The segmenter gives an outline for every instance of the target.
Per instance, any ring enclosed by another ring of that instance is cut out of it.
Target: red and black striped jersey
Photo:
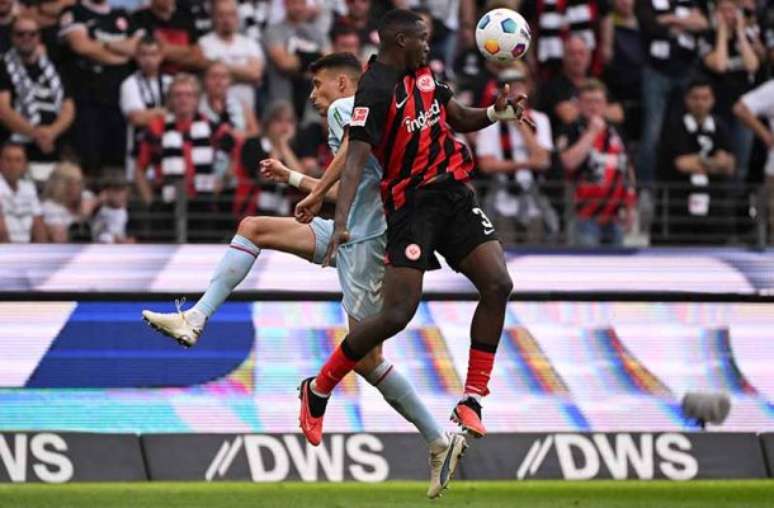
[[[467,146],[456,138],[446,121],[446,107],[453,94],[447,85],[437,80],[428,66],[407,72],[385,65],[372,58],[366,71],[360,80],[349,129],[349,138],[369,143],[375,156],[383,168],[381,191],[384,206],[387,213],[393,212],[403,206],[417,187],[424,185],[437,176],[447,172],[456,180],[467,181],[473,168],[473,159]]]
[[[605,224],[616,220],[621,207],[634,205],[635,196],[627,178],[628,162],[625,146],[621,138],[613,127],[609,126],[594,139],[593,147],[584,161],[570,176],[575,182],[575,198],[576,214],[583,219],[594,219],[600,223]],[[587,128],[582,120],[567,127],[557,139],[558,148],[563,151],[575,144]]]

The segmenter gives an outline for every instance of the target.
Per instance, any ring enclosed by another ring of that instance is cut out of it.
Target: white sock
[[[439,437],[428,444],[431,453],[435,454],[440,453],[447,449],[450,443],[448,436],[444,433]]]
[[[411,383],[386,360],[385,360],[366,376],[368,381],[378,389],[388,403],[417,428],[428,445],[446,436],[420,399]]]
[[[326,394],[324,394],[316,389],[316,384],[314,379],[310,383],[310,389],[312,393],[321,398],[326,398],[330,397],[330,393]]]
[[[227,298],[238,284],[246,277],[260,253],[260,249],[248,239],[237,234],[233,238],[217,268],[204,295],[198,301],[192,309],[207,317],[209,319]]]

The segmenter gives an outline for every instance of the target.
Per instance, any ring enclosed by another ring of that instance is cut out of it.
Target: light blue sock
[[[425,441],[429,445],[443,436],[443,432],[418,396],[411,383],[385,359],[380,365],[367,375],[367,380],[378,389],[388,403],[417,428]]]
[[[218,266],[205,293],[192,308],[202,313],[209,319],[227,298],[238,284],[246,277],[260,252],[260,248],[246,238],[237,234],[233,238]]]

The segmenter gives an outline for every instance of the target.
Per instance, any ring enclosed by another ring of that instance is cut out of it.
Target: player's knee
[[[263,243],[263,237],[262,233],[265,229],[265,219],[262,217],[246,217],[240,221],[237,233],[242,236],[248,239],[258,247],[263,248],[266,246],[260,244]]]
[[[384,323],[390,334],[393,335],[403,330],[407,326],[414,314],[414,309],[406,305],[397,305],[384,311],[383,315]]]
[[[494,278],[480,289],[481,297],[492,301],[508,301],[509,298],[513,290],[513,283],[509,274],[506,272]]]

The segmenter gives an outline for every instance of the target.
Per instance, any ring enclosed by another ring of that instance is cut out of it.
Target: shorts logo
[[[416,261],[420,258],[421,254],[421,248],[416,244],[409,244],[405,250],[405,257],[411,261]]]
[[[433,77],[429,75],[424,75],[417,78],[416,85],[419,90],[423,92],[431,92],[435,90],[435,83]]]
[[[350,123],[350,126],[358,126],[362,127],[365,126],[369,111],[369,107],[356,107],[353,111]]]

